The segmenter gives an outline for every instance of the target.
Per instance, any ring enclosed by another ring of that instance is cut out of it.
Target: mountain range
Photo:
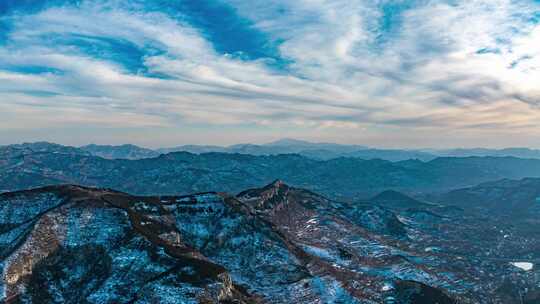
[[[78,148],[78,154],[88,154],[109,159],[138,159],[159,157],[159,155],[174,152],[187,152],[197,154],[214,152],[221,153],[246,154],[260,156],[264,155],[297,154],[317,160],[327,160],[342,157],[349,157],[365,159],[379,159],[393,161],[414,160],[429,161],[439,157],[469,157],[473,156],[482,157],[488,156],[495,157],[512,157],[532,159],[540,159],[540,150],[524,148],[487,149],[483,148],[461,149],[387,149],[375,148],[359,145],[348,145],[329,143],[314,143],[306,141],[290,139],[284,139],[260,145],[252,144],[239,144],[228,146],[204,145],[186,145],[169,148],[149,149],[130,144],[118,145],[100,145],[92,144],[79,147],[64,147],[71,150],[75,153]],[[12,147],[31,149],[38,151],[46,150],[48,146],[58,150],[60,145],[43,142],[16,145]]]
[[[0,147],[0,303],[247,303],[476,304],[538,304],[540,298],[540,159],[490,156],[438,157],[428,160],[410,159],[399,161],[345,157],[323,159],[296,153],[255,155],[247,153],[186,151],[162,153],[129,145],[72,147],[40,142]],[[311,144],[286,141],[274,145],[297,144],[304,149]]]
[[[226,153],[200,153],[176,152],[138,160],[106,159],[76,148],[52,145],[47,149],[37,149],[32,146],[8,146],[0,149],[0,190],[5,191],[19,190],[48,185],[69,183],[87,186],[106,187],[138,195],[163,194],[184,194],[209,191],[236,192],[270,182],[275,179],[282,179],[294,186],[308,189],[332,198],[347,199],[367,198],[379,192],[390,189],[412,193],[437,192],[465,187],[505,178],[516,179],[527,177],[540,177],[540,160],[508,157],[469,157],[463,158],[449,157],[437,158],[427,162],[416,160],[393,162],[378,159],[370,160],[343,157],[327,160],[317,160],[296,154],[286,154],[263,156]]]
[[[538,251],[519,251],[528,244],[539,244],[538,234],[524,233],[508,222],[495,216],[482,218],[472,213],[435,203],[426,204],[396,192],[386,193],[374,198],[381,202],[391,199],[393,208],[371,203],[350,203],[331,200],[310,191],[288,186],[279,180],[264,187],[245,190],[235,195],[213,192],[179,196],[135,196],[108,189],[64,185],[0,194],[0,256],[3,273],[2,294],[6,303],[354,303],[450,304],[457,303],[534,304],[540,300],[540,295],[535,276],[512,265],[509,261],[527,261],[539,259]],[[513,236],[501,244],[501,240],[509,232]]]

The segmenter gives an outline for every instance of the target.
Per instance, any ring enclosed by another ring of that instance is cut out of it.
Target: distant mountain
[[[157,149],[161,153],[177,152],[182,151],[193,153],[223,152],[224,153],[236,153],[258,155],[299,154],[310,158],[322,160],[327,160],[340,157],[355,157],[365,159],[380,159],[392,161],[400,161],[417,159],[424,161],[429,161],[439,157],[470,157],[474,156],[481,157],[489,156],[494,157],[510,157],[540,159],[540,150],[525,148],[490,149],[484,148],[460,149],[388,149],[372,148],[361,145],[347,145],[331,143],[315,143],[307,141],[286,138],[262,145],[250,144],[239,144],[225,147],[219,146],[199,146],[195,145],[181,146],[174,148]]]
[[[365,146],[355,145],[346,145],[330,143],[315,143],[306,141],[291,139],[282,139],[274,142],[261,145],[245,144],[233,145],[228,147],[222,152],[249,154],[254,155],[267,155],[290,154],[297,154],[318,159],[330,159],[345,156],[345,154],[366,148]]]
[[[497,181],[483,183],[472,187],[454,190],[440,195],[435,195],[433,199],[446,204],[451,203],[468,210],[478,211],[482,213],[493,213],[515,217],[534,214],[536,216],[540,216],[540,178],[526,178],[519,180],[504,179]],[[540,220],[537,225],[540,227]]]
[[[24,149],[36,152],[46,152],[71,153],[97,156],[109,159],[133,159],[153,158],[163,154],[178,152],[187,152],[196,154],[209,153],[235,153],[259,156],[265,156],[285,154],[298,154],[316,160],[328,160],[342,157],[363,159],[367,160],[378,159],[396,162],[410,160],[430,161],[440,157],[469,157],[473,156],[482,157],[512,157],[532,159],[540,159],[540,151],[526,148],[510,148],[497,150],[481,148],[473,149],[428,150],[385,149],[371,148],[360,145],[347,145],[331,143],[316,143],[292,139],[283,139],[265,144],[239,144],[228,146],[202,145],[186,145],[167,148],[149,149],[127,144],[115,146],[105,145],[89,145],[78,148],[65,146],[44,142],[30,143],[0,147],[0,151],[9,147],[15,148],[20,151]]]
[[[471,149],[456,149],[444,150],[432,151],[430,152],[438,156],[459,157],[477,156],[481,157],[485,156],[500,157],[512,157],[523,158],[540,159],[540,150],[525,148],[514,148],[496,149],[476,148]]]
[[[16,190],[61,183],[69,183],[112,188],[136,194],[150,194],[154,193],[171,194],[211,191],[235,192],[258,185],[268,183],[275,179],[282,179],[295,186],[309,189],[333,198],[353,199],[370,197],[382,191],[389,189],[410,192],[423,192],[442,191],[475,185],[484,182],[505,178],[540,177],[540,160],[529,160],[514,158],[473,157],[469,158],[440,158],[427,162],[415,161],[392,162],[380,160],[364,160],[356,158],[338,158],[324,161],[312,159],[295,154],[263,156],[225,153],[213,153],[193,154],[185,152],[169,153],[158,157],[135,160],[107,159],[83,154],[87,151],[77,150],[83,153],[34,152],[30,151],[25,154],[0,154],[0,190]]]
[[[225,147],[217,146],[197,146],[195,145],[181,146],[174,148],[158,149],[159,152],[163,153],[184,151],[198,154],[212,152],[235,153],[257,155],[299,154],[310,158],[322,160],[327,160],[340,157],[356,157],[366,159],[383,159],[393,161],[398,161],[412,159],[430,160],[437,157],[425,152],[415,151],[397,150],[372,149],[359,145],[346,145],[331,143],[315,143],[306,141],[291,139],[282,139],[269,143],[260,145],[252,144],[238,144]]]
[[[360,145],[346,145],[331,143],[316,143],[293,139],[283,139],[261,145],[251,144],[238,144],[225,147],[219,146],[203,146],[191,145],[172,148],[158,149],[157,151],[161,153],[177,152],[181,151],[199,154],[211,152],[236,153],[258,155],[299,154],[311,158],[321,160],[327,160],[342,157],[354,157],[368,160],[373,159],[381,159],[391,161],[418,160],[425,161],[429,161],[439,157],[470,157],[474,156],[481,157],[510,157],[540,159],[540,150],[524,148],[488,149],[484,148],[462,149],[448,149],[444,150],[430,149],[388,149],[372,148]]]
[[[308,157],[316,159],[325,160],[341,157],[355,157],[365,159],[380,159],[392,161],[399,161],[411,159],[417,159],[425,161],[432,160],[438,156],[425,152],[414,150],[392,149],[377,149],[359,145],[346,145],[331,143],[314,143],[305,141],[290,139],[284,139],[266,144],[261,147],[271,147],[277,150],[284,151],[289,151],[289,153],[296,153]],[[274,153],[266,153],[269,154],[276,154]]]
[[[331,143],[320,143],[286,138],[268,143],[263,146],[276,147],[280,147],[284,148],[295,149],[299,151],[304,150],[323,150],[345,152],[352,152],[357,150],[366,149],[366,146],[358,145],[350,145]]]
[[[312,147],[317,146],[315,147],[321,148],[322,146],[331,145],[337,145],[335,144],[329,143],[331,144],[325,143],[315,143],[303,140],[294,139],[290,138],[284,138],[265,144],[268,146],[281,146],[281,147],[285,146],[289,147],[293,146],[305,148],[308,147]]]
[[[115,146],[111,145],[98,145],[93,144],[80,147],[81,150],[86,151],[93,155],[108,159],[131,159],[131,160],[156,157],[160,155],[160,153],[156,151],[149,149],[140,147],[135,145],[127,144]]]
[[[229,153],[234,153],[254,155],[260,156],[265,155],[293,154],[300,152],[296,147],[276,147],[263,145],[243,144],[239,144],[237,145],[233,145],[226,148],[224,152]]]
[[[12,156],[16,155],[20,155],[36,153],[54,153],[63,154],[80,155],[84,155],[88,156],[92,154],[90,153],[75,147],[61,145],[53,143],[45,142],[36,142],[32,143],[14,144],[12,145],[0,146],[0,157],[6,157],[8,154]]]
[[[242,191],[237,195],[211,192],[179,196],[135,196],[111,190],[64,185],[0,194],[0,268],[2,272],[0,301],[4,303],[218,303],[390,303],[413,304],[494,303],[521,304],[522,296],[534,303],[539,300],[537,282],[534,275],[517,269],[506,261],[526,257],[516,250],[522,243],[539,244],[538,234],[515,234],[515,238],[501,243],[498,238],[489,236],[511,228],[513,224],[490,219],[441,217],[438,222],[394,212],[381,207],[330,200],[310,191],[289,186],[281,181],[275,181],[264,187]]]
[[[438,157],[432,154],[420,151],[413,150],[385,149],[364,149],[342,155],[345,157],[355,157],[365,159],[380,159],[392,161],[416,160],[429,161],[434,159]]]
[[[347,157],[358,158],[368,160],[375,159],[379,159],[391,161],[401,161],[415,159],[427,161],[437,158],[435,155],[419,151],[405,150],[396,150],[374,149],[365,149],[355,150],[351,152],[347,151],[341,151],[321,149],[307,149],[303,150],[297,151],[295,153],[314,159],[321,160],[328,160],[343,157]],[[267,154],[281,154],[279,153],[264,153]]]
[[[215,152],[227,152],[227,148],[226,147],[210,145],[182,145],[184,146],[180,146],[168,148],[164,148],[156,149],[157,152],[161,154],[165,154],[175,152],[187,152],[197,154]]]

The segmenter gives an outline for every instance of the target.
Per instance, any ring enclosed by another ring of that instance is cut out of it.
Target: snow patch
[[[440,252],[441,250],[441,248],[437,247],[427,247],[423,250],[426,252]]]
[[[381,291],[386,292],[394,289],[394,286],[393,285],[389,283],[386,283],[382,286]]]
[[[313,218],[309,220],[305,223],[310,224],[317,224],[317,218]]]
[[[534,268],[534,264],[529,262],[511,262],[510,264],[525,271],[529,271],[533,269]]]

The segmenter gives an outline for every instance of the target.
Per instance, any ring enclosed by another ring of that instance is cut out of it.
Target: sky
[[[44,140],[73,145],[92,143],[111,144],[132,143],[150,147],[174,146],[180,144],[206,144],[263,143],[283,137],[385,147],[499,147],[522,146],[540,148],[540,0],[331,0],[145,0],[0,0],[0,144]]]

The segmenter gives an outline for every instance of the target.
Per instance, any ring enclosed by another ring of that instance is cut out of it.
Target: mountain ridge
[[[378,207],[330,200],[313,192],[291,186],[277,180],[265,186],[242,191],[237,195],[213,192],[174,196],[135,196],[109,189],[64,185],[0,194],[0,244],[6,283],[5,300],[47,304],[55,299],[65,302],[79,302],[83,298],[101,302],[164,303],[190,302],[203,303],[308,303],[319,300],[331,303],[396,303],[410,304],[433,303],[476,303],[519,304],[511,292],[492,288],[505,285],[510,277],[517,276],[511,282],[520,288],[532,288],[527,297],[534,299],[535,290],[526,274],[509,272],[509,264],[495,260],[486,260],[479,270],[477,259],[460,252],[462,262],[451,268],[442,266],[455,258],[453,239],[476,227],[477,220],[463,218],[460,226],[445,232],[433,229],[431,221]],[[380,225],[382,220],[392,220],[397,214],[404,222],[402,235]],[[460,247],[476,254],[498,245],[489,239],[479,247],[469,248],[476,240],[468,240]],[[446,225],[456,220],[450,215],[436,225]],[[481,272],[483,266],[500,275],[488,276]],[[491,227],[491,220],[480,227]],[[512,252],[511,246],[500,253]],[[431,250],[436,243],[439,251]]]
[[[42,150],[47,147],[61,147],[81,150],[80,154],[87,153],[109,159],[135,159],[152,158],[164,154],[183,151],[198,154],[211,152],[228,153],[237,153],[257,155],[299,154],[316,160],[327,160],[342,157],[350,157],[366,159],[381,159],[395,162],[418,159],[424,161],[429,161],[441,157],[463,157],[476,156],[483,157],[487,156],[498,157],[508,156],[529,159],[540,159],[540,150],[528,148],[514,148],[492,149],[487,148],[432,149],[389,149],[370,147],[359,145],[350,145],[330,143],[318,143],[293,139],[283,139],[264,144],[236,144],[228,146],[204,145],[186,145],[174,147],[150,149],[137,146],[132,144],[112,145],[103,145],[91,144],[79,147],[64,146],[52,143],[44,142],[28,143],[4,146],[4,148],[10,146],[20,148],[24,147],[28,148],[34,146]]]
[[[501,158],[490,157],[440,158],[428,162],[414,161],[391,162],[382,160],[368,160],[341,157],[325,161],[315,160],[296,154],[284,154],[268,156],[222,153],[215,152],[199,154],[176,152],[138,160],[106,159],[70,150],[66,153],[55,150],[47,152],[7,148],[0,150],[0,191],[9,191],[51,184],[68,183],[111,188],[135,194],[150,194],[154,193],[175,194],[217,191],[233,193],[268,183],[278,178],[296,187],[302,187],[333,198],[354,199],[370,197],[384,190],[391,189],[411,193],[441,191],[459,188],[503,178],[540,177],[540,160],[528,160],[509,157]]]

